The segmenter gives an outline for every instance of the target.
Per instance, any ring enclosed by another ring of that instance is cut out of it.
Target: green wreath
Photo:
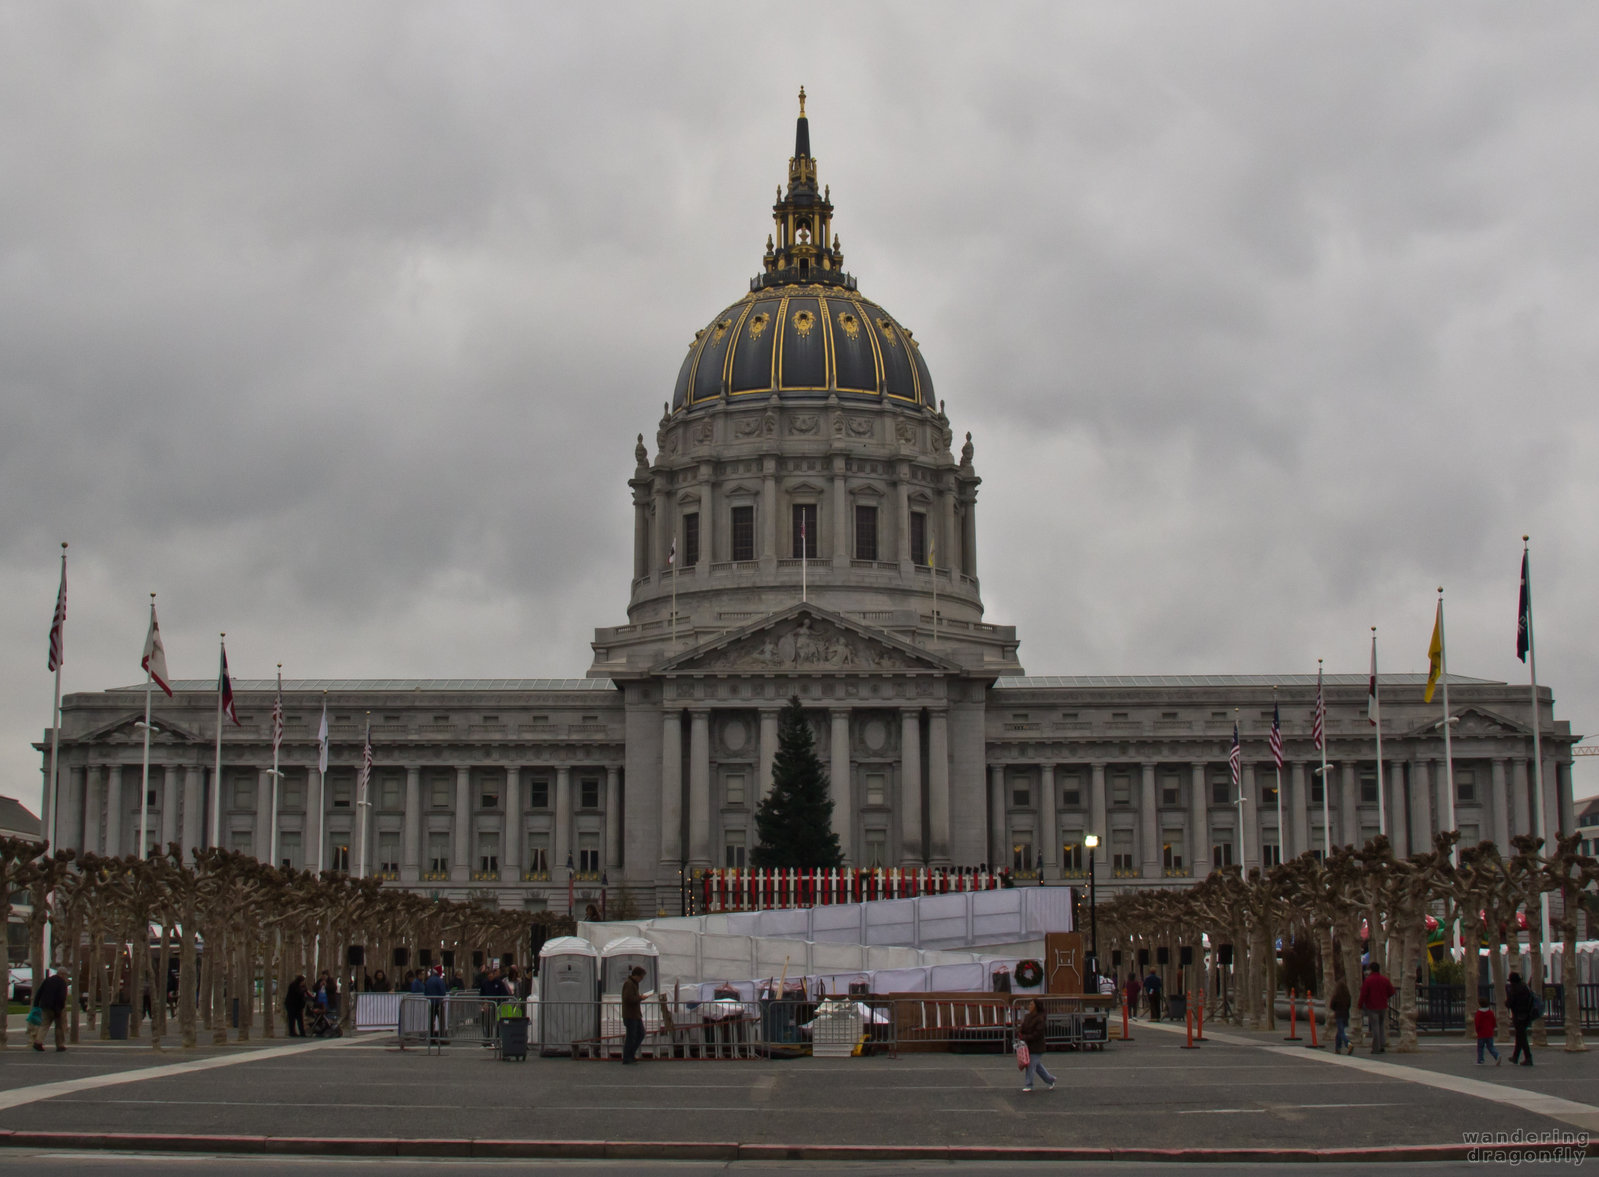
[[[1043,970],[1041,961],[1030,959],[1020,961],[1016,967],[1014,974],[1015,979],[1019,986],[1030,988],[1039,985],[1043,980]]]

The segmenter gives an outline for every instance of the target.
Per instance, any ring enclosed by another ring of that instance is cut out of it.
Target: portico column
[[[701,708],[690,711],[690,795],[689,828],[691,866],[706,867],[711,866],[711,796],[709,730],[709,710]]]
[[[1347,762],[1340,766],[1340,786],[1339,819],[1343,835],[1336,844],[1359,846],[1360,829],[1359,824],[1356,766],[1352,763]]]
[[[407,774],[404,804],[401,853],[402,879],[408,882],[419,882],[421,859],[420,828],[421,805],[420,788],[421,770],[419,764],[409,764],[406,769]]]
[[[652,579],[662,575],[662,570],[666,568],[672,529],[666,483],[664,477],[656,480],[653,499],[654,526],[651,538],[651,565],[647,572]]]
[[[897,466],[897,475],[895,488],[896,498],[896,539],[895,543],[897,558],[902,564],[908,564],[910,560],[909,525],[910,510],[909,505],[909,464],[900,462]]]
[[[1414,852],[1423,852],[1430,846],[1432,833],[1431,794],[1432,764],[1426,760],[1419,760],[1412,766],[1410,798],[1410,844]]]
[[[1203,762],[1191,763],[1191,793],[1190,874],[1196,879],[1206,877],[1210,866],[1210,847],[1211,841],[1208,824],[1208,798],[1206,794],[1206,782],[1207,764]]]
[[[607,871],[615,871],[621,867],[620,798],[620,771],[616,765],[608,765],[606,770],[605,859]]]
[[[832,549],[832,563],[834,568],[840,569],[847,568],[853,555],[850,534],[848,500],[845,481],[846,457],[840,454],[832,457],[833,540]]]
[[[177,769],[171,767],[151,765],[151,781],[160,780],[161,814],[161,827],[160,840],[162,853],[178,838],[179,796]]]
[[[903,865],[920,865],[926,860],[922,836],[922,777],[920,755],[919,709],[907,708],[902,711],[901,845]]]
[[[1405,790],[1406,786],[1405,765],[1402,760],[1391,761],[1386,776],[1390,814],[1388,823],[1389,837],[1396,857],[1407,857],[1409,853],[1409,824]]]
[[[513,763],[507,766],[502,855],[502,878],[514,882],[521,880],[522,864],[521,851],[524,840],[522,831],[521,766]]]
[[[989,867],[996,871],[1008,861],[1005,845],[1006,839],[1004,789],[1004,766],[1000,764],[989,765],[990,822],[989,837]]]
[[[1286,812],[1293,834],[1292,854],[1285,845],[1284,862],[1290,857],[1296,856],[1312,848],[1310,842],[1310,804],[1311,792],[1306,762],[1297,760],[1292,763],[1291,770],[1292,789],[1289,806]]]
[[[845,862],[851,864],[854,860],[852,837],[854,826],[854,811],[850,755],[850,711],[846,708],[832,708],[829,712],[830,750],[830,783],[833,805],[831,824],[832,831],[837,834]]]
[[[773,766],[778,745],[779,711],[775,708],[762,708],[759,714],[759,797],[763,800],[771,793]]]
[[[1090,820],[1092,828],[1088,831],[1098,836],[1100,843],[1100,852],[1096,857],[1096,872],[1110,861],[1111,850],[1107,818],[1105,762],[1094,762],[1091,766]]]
[[[1512,836],[1533,833],[1530,800],[1530,763],[1526,758],[1516,757],[1512,762],[1511,816],[1513,825]],[[1501,847],[1502,851],[1509,849],[1507,838],[1505,845]]]
[[[257,860],[268,863],[271,850],[271,829],[275,816],[272,803],[272,787],[274,779],[269,768],[258,769],[257,793],[257,819],[252,839],[252,849]]]
[[[122,787],[123,768],[119,765],[112,765],[108,771],[106,789],[107,800],[105,825],[106,845],[105,853],[109,856],[119,856],[124,853],[121,834],[122,816]]]
[[[88,769],[84,766],[73,766],[64,769],[63,776],[66,783],[62,793],[61,810],[57,819],[58,848],[82,850],[86,845],[84,838],[84,815],[87,809],[88,779]]]
[[[1243,848],[1243,869],[1247,876],[1248,870],[1260,866],[1263,860],[1263,855],[1258,795],[1255,785],[1255,771],[1253,763],[1242,764],[1241,787],[1245,801],[1241,818],[1243,825],[1239,835]]]
[[[1492,838],[1502,852],[1508,849],[1510,833],[1507,817],[1507,761],[1496,757],[1491,763],[1491,781],[1489,795],[1490,824],[1484,835]]]
[[[1160,878],[1162,874],[1156,792],[1156,765],[1145,762],[1141,767],[1140,810],[1141,875],[1146,878]]]
[[[1058,800],[1054,765],[1047,763],[1042,766],[1040,775],[1042,839],[1042,865],[1049,878],[1059,877],[1060,863],[1060,834],[1057,807]]]
[[[928,787],[928,811],[931,843],[929,858],[932,865],[939,866],[950,865],[950,813],[951,809],[948,742],[948,711],[937,707],[929,712]]]
[[[470,880],[471,824],[470,769],[466,766],[456,766],[455,794],[456,800],[454,830],[454,849],[451,865],[451,881],[464,882]]]
[[[675,869],[681,865],[682,781],[681,716],[677,710],[668,708],[663,713],[660,809],[661,813],[660,842],[660,862]]]
[[[553,877],[564,878],[568,860],[572,854],[571,829],[572,820],[571,771],[570,766],[562,765],[557,768],[554,828],[554,860],[551,864]]]
[[[761,515],[762,545],[757,555],[764,569],[774,573],[778,556],[778,502],[775,473],[777,460],[772,457],[763,458],[762,503]]]
[[[203,770],[197,766],[188,766],[185,772],[182,812],[182,841],[186,858],[192,862],[193,850],[205,846],[205,832],[202,828],[201,811],[202,776]],[[308,819],[307,840],[316,836],[315,859],[307,859],[315,862],[317,871],[322,870],[320,845],[321,835],[321,824],[319,816],[314,824]],[[308,809],[315,803],[316,811],[320,815],[320,785],[311,791],[312,802],[308,802]],[[313,768],[310,775],[315,778],[317,774]],[[308,845],[308,852],[314,848]]]

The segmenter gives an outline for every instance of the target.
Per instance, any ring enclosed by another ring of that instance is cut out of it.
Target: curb
[[[1118,1162],[1257,1163],[1488,1161],[1552,1150],[1555,1146],[1488,1144],[1407,1145],[1329,1148],[1197,1148],[1189,1149],[1061,1147],[766,1144],[704,1141],[517,1140],[481,1138],[304,1137],[57,1132],[0,1129],[0,1148],[35,1148],[162,1153],[201,1153],[299,1156],[637,1160],[766,1161]],[[1565,1146],[1568,1155],[1599,1156],[1599,1140]]]

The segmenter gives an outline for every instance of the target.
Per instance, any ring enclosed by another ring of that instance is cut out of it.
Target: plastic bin
[[[127,1040],[129,1036],[129,1029],[132,1010],[131,1004],[114,1003],[110,1005],[108,1015],[109,1037],[113,1040]]]
[[[511,1059],[526,1060],[529,1038],[530,1019],[524,1016],[502,1018],[498,1023],[500,1056],[502,1060]]]

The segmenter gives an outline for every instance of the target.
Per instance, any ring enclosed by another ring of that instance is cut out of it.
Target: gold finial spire
[[[803,118],[806,117],[805,112],[805,106],[806,96],[803,84],[799,91],[798,100],[799,98],[799,117]]]

